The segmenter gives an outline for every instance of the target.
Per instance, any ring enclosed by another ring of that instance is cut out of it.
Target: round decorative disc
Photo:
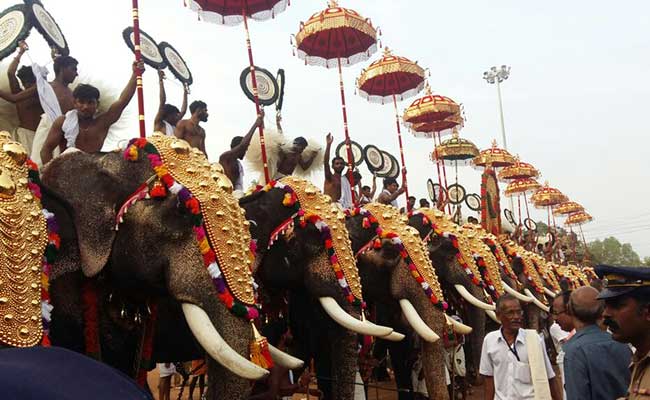
[[[275,103],[278,97],[279,92],[277,83],[274,76],[267,70],[259,67],[255,67],[255,73],[259,103],[265,106],[269,106]],[[247,66],[242,72],[240,76],[240,84],[245,94],[251,101],[255,101],[251,70]]]
[[[383,160],[383,165],[381,169],[376,173],[378,177],[380,177],[384,178],[389,176],[389,174],[393,168],[393,160],[392,156],[388,153],[382,150],[381,151],[381,152]]]
[[[465,199],[465,201],[468,207],[469,208],[474,211],[480,211],[481,207],[481,199],[479,195],[474,193],[472,194],[468,194]]]
[[[463,186],[455,183],[448,186],[447,190],[448,194],[449,202],[454,205],[457,205],[461,203],[465,200],[466,192]]]
[[[27,37],[32,26],[27,17],[24,6],[20,4],[19,5],[15,5],[3,11],[0,15],[0,59],[2,59],[13,53],[17,47],[19,42]]]
[[[279,93],[278,98],[276,102],[276,110],[280,111],[282,109],[283,103],[284,93],[286,80],[285,76],[285,72],[284,69],[279,69],[277,74],[276,77],[276,81],[279,89]]]
[[[373,145],[368,145],[363,148],[363,153],[366,164],[369,170],[372,172],[378,171],[382,169],[384,162],[384,160],[380,149]]]
[[[161,69],[167,66],[156,41],[149,35],[140,29],[140,49],[143,61],[147,64],[156,69]],[[134,32],[132,27],[128,27],[123,32],[123,37],[128,47],[135,53],[135,39]]]
[[[528,218],[527,217],[524,221],[524,225],[530,230],[536,230],[537,226],[537,225],[532,219]]]
[[[514,226],[518,226],[520,224],[516,223],[516,222],[513,214],[511,210],[507,209],[504,209],[504,214],[506,218],[506,219],[510,224]]]
[[[363,162],[364,158],[364,153],[363,149],[360,144],[354,141],[350,141],[350,145],[352,156],[352,161],[353,165],[358,166]],[[347,150],[345,145],[345,141],[342,141],[337,147],[335,152],[337,156],[343,158],[348,163],[348,157]]]
[[[428,179],[427,182],[427,188],[430,200],[434,202],[435,202],[436,197],[434,183],[431,179]]]
[[[59,26],[49,12],[39,3],[35,2],[31,4],[31,8],[33,19],[33,24],[43,36],[50,46],[55,47],[60,55],[68,55],[69,53],[67,42]]]
[[[188,86],[193,83],[193,78],[190,70],[185,61],[176,49],[167,42],[161,42],[158,47],[168,67],[177,79]]]

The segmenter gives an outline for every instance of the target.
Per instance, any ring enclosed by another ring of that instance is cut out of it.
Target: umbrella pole
[[[587,248],[587,244],[582,227],[581,225],[578,225],[582,237],[584,248],[584,259],[587,259],[588,250]]]
[[[337,59],[338,64],[338,68],[342,109],[343,118],[346,149],[348,161],[348,178],[350,185],[351,189],[356,186],[353,177],[353,172],[354,164],[352,154],[348,125],[347,114],[344,90],[344,85],[342,71],[341,60],[339,56]],[[357,202],[355,191],[351,190],[353,204],[356,206]]]
[[[576,239],[572,228],[570,225],[571,241],[573,257],[574,262],[577,262],[576,247]]]
[[[518,194],[518,212],[519,220],[518,218],[519,224],[521,224],[522,217],[521,212],[521,194]]]
[[[145,138],[146,134],[144,111],[144,102],[143,89],[142,70],[138,69],[136,80],[136,87],[138,104],[139,124],[139,133],[141,138]],[[134,45],[136,62],[140,63],[142,59],[140,44],[139,10],[138,4],[138,0],[132,0],[133,29],[134,37]]]
[[[441,161],[443,173],[445,190],[446,189],[448,189],[448,184],[446,172],[446,167],[444,162],[442,161]],[[439,145],[441,145],[441,139],[440,132],[438,131],[434,133],[437,134],[438,142]],[[451,206],[448,202],[448,208],[450,216],[451,214]]]
[[[439,160],[438,155],[437,145],[435,136],[435,132],[433,132],[434,146],[434,155],[435,161],[434,159],[437,168],[437,172],[438,182],[441,189],[440,188],[439,198],[442,198],[443,193],[442,190],[443,187]],[[443,212],[444,210],[444,203],[443,205]]]
[[[524,191],[524,202],[526,209],[527,219],[530,219],[529,209],[527,199],[526,193]]]
[[[392,97],[393,99],[397,130],[402,167],[404,170],[406,169],[401,132],[401,129],[399,120],[399,116],[397,106],[396,97],[394,93]],[[407,207],[407,211],[411,211],[411,207],[409,201],[408,202],[409,197],[407,179],[406,172],[403,175],[405,189],[406,203]]]
[[[261,108],[259,102],[257,83],[251,43],[246,12],[246,2],[242,2],[242,13],[245,31],[247,48],[250,67],[254,99],[257,115],[261,115]],[[269,174],[268,163],[264,134],[263,124],[260,124],[259,131],[261,151],[264,173],[265,183],[269,183],[271,179]]]

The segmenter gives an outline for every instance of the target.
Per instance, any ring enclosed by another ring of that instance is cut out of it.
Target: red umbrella
[[[338,6],[338,1],[330,0],[326,9],[312,15],[307,22],[301,23],[299,32],[295,36],[295,45],[298,57],[304,60],[306,64],[324,66],[328,68],[338,67],[339,78],[345,138],[348,157],[349,181],[353,182],[352,172],[353,164],[348,126],[344,86],[342,74],[342,65],[349,66],[366,60],[376,51],[377,33],[370,20],[363,17],[355,11]]]
[[[260,107],[257,88],[257,82],[254,63],[248,24],[248,18],[259,20],[267,20],[284,11],[289,3],[289,0],[185,0],[192,10],[197,11],[200,17],[209,22],[226,25],[237,25],[243,21],[246,35],[246,43],[248,52],[255,105],[257,114],[260,114]],[[263,126],[260,125],[259,130],[262,158],[266,183],[270,181],[264,135]]]
[[[382,58],[374,62],[367,68],[363,70],[357,81],[360,95],[370,101],[383,104],[387,101],[392,101],[394,105],[399,146],[402,165],[405,169],[405,162],[397,104],[397,100],[403,100],[416,94],[424,87],[425,70],[415,62],[403,57],[394,56],[390,50],[386,47]],[[407,199],[409,196],[407,187],[405,193]],[[410,211],[410,206],[407,200],[408,211]]]

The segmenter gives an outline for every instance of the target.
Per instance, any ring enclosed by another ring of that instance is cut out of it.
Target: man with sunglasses
[[[546,351],[543,339],[533,330],[522,330],[523,312],[519,300],[510,294],[503,294],[496,302],[496,314],[501,323],[501,328],[486,335],[483,342],[479,372],[485,379],[485,400],[504,400],[549,399],[558,400],[562,398],[558,388],[553,370]]]

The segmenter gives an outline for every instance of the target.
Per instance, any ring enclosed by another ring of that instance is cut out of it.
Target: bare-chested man
[[[288,176],[293,174],[297,166],[300,165],[303,170],[308,170],[311,166],[314,160],[317,155],[317,151],[313,151],[311,155],[307,159],[303,159],[303,153],[309,144],[306,139],[302,137],[298,137],[293,140],[292,145],[288,150],[281,148],[280,150],[279,159],[277,163],[277,170],[276,175],[272,178],[279,179],[285,176]]]
[[[38,126],[43,111],[38,98],[33,96],[15,103],[19,124],[14,136],[25,148],[29,155],[36,129]],[[16,94],[22,91],[30,88],[36,85],[36,79],[31,68],[25,65],[17,72],[20,61],[22,56],[28,48],[26,43],[22,40],[17,54],[10,64],[7,71],[10,88],[12,94]]]
[[[231,181],[235,190],[243,191],[243,168],[241,163],[239,160],[243,159],[247,151],[253,136],[259,126],[263,126],[264,113],[262,110],[253,125],[245,136],[237,136],[232,139],[231,144],[231,149],[225,152],[220,155],[219,162],[223,168],[226,175]]]
[[[326,146],[324,158],[324,170],[325,176],[324,189],[324,193],[330,196],[333,202],[338,202],[341,197],[341,176],[346,164],[344,159],[340,157],[334,157],[331,161],[331,170],[330,167],[329,162],[331,150],[331,146],[333,142],[333,136],[329,133],[326,137]],[[333,169],[334,173],[331,173]]]
[[[187,109],[188,90],[187,86],[184,86],[184,90],[182,103],[180,111],[176,106],[166,103],[166,93],[164,85],[165,74],[162,70],[158,70],[159,80],[159,108],[154,120],[154,132],[162,132],[169,136],[173,136],[175,131],[176,126],[186,113]]]
[[[76,113],[72,112],[58,118],[54,121],[40,154],[44,165],[53,158],[53,152],[58,145],[62,152],[65,148],[74,147],[89,153],[97,152],[101,150],[111,125],[118,121],[134,94],[136,89],[136,81],[138,70],[144,70],[144,64],[134,62],[130,79],[117,101],[112,104],[106,112],[96,117],[95,116],[100,96],[99,90],[91,85],[82,84],[76,87],[73,93],[74,101],[74,109]]]
[[[206,103],[202,101],[194,101],[190,106],[191,118],[181,121],[177,124],[174,132],[175,136],[188,142],[193,147],[197,148],[203,152],[207,158],[207,153],[205,149],[205,130],[200,126],[200,122],[207,122],[209,116]]]

